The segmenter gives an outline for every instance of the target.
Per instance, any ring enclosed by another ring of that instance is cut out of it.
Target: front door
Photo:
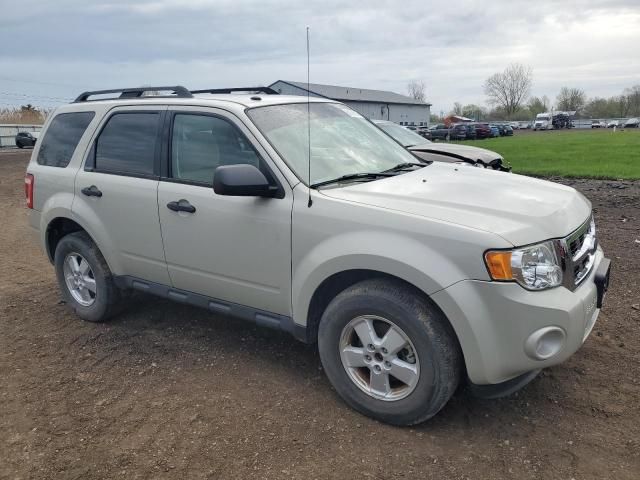
[[[170,123],[165,178],[161,180],[158,190],[158,206],[166,259],[172,284],[176,288],[282,315],[290,315],[291,249],[291,224],[292,194],[284,180],[247,129],[233,115],[217,109],[197,109],[186,107],[177,107],[169,112]],[[214,171],[218,166],[240,163],[255,165],[271,180],[283,188],[284,198],[233,197],[216,195],[212,187]],[[187,208],[176,211],[174,201]]]

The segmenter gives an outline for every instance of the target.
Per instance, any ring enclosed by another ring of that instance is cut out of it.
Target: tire
[[[22,143],[16,143],[17,147],[21,149],[25,147],[24,146]]]
[[[84,320],[92,322],[103,322],[120,311],[123,298],[122,292],[115,284],[112,274],[102,254],[86,232],[74,232],[63,237],[59,242],[55,251],[54,262],[58,283],[67,304],[78,316]],[[85,299],[78,298],[79,293],[74,294],[68,284],[67,278],[72,271],[76,271],[76,275],[70,282],[82,280],[87,287],[79,290],[87,295]],[[75,260],[78,270],[74,270],[72,264],[68,263],[65,272],[65,262],[74,262]],[[85,271],[85,264],[78,260],[81,259],[88,263],[89,271]],[[91,296],[91,287],[95,290]]]
[[[323,367],[332,385],[345,402],[359,412],[383,422],[401,426],[418,424],[432,417],[443,408],[458,386],[463,369],[462,355],[454,332],[447,320],[432,302],[418,291],[399,281],[383,279],[371,279],[357,283],[337,295],[330,303],[321,318],[318,336],[318,347]],[[356,330],[345,345],[345,336],[355,321],[360,326],[372,319],[377,339],[376,352],[368,359],[378,363],[349,369],[343,362],[344,349],[348,349],[358,356],[357,362],[366,362],[367,347]],[[373,391],[374,368],[403,365],[406,373],[407,363],[413,370],[413,386],[405,385],[392,375],[387,375],[387,385],[393,385],[384,399]],[[386,324],[377,319],[382,319],[393,324],[395,329],[407,338],[406,346],[395,355],[381,347],[390,343],[384,341],[385,330],[377,331]],[[363,348],[352,347],[352,340],[360,344]],[[369,392],[365,392],[367,377],[370,383]],[[360,351],[364,352],[360,361]]]

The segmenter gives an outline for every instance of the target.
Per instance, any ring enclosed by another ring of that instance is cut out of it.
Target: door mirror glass
[[[252,165],[242,164],[232,165],[220,166],[215,169],[213,183],[214,192],[219,195],[236,196],[274,197],[278,191],[277,187],[271,185],[265,176],[259,169]]]

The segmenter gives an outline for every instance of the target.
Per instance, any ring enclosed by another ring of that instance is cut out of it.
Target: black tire
[[[16,142],[17,147],[21,149],[25,147],[24,146],[23,144],[18,142],[17,144]]]
[[[318,344],[322,364],[331,383],[346,403],[359,412],[383,422],[401,426],[418,424],[430,418],[443,408],[457,388],[463,371],[462,355],[454,332],[447,320],[435,305],[419,291],[399,281],[384,279],[370,279],[358,283],[346,289],[335,297],[324,312],[319,325]],[[414,389],[406,397],[392,401],[377,399],[364,392],[350,377],[342,363],[340,352],[340,341],[343,329],[353,319],[363,315],[373,315],[383,317],[402,329],[413,345],[420,363],[420,374]]]
[[[67,304],[78,316],[84,320],[92,322],[104,322],[121,310],[123,295],[119,288],[115,285],[112,274],[104,258],[98,248],[86,232],[74,232],[63,237],[59,242],[55,251],[54,262],[58,283]],[[89,306],[83,306],[73,297],[65,280],[63,263],[70,253],[76,253],[82,256],[88,263],[93,273],[96,289],[94,302]]]

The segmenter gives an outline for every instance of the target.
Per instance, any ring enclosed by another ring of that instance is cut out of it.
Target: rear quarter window
[[[53,119],[42,140],[38,154],[37,163],[41,165],[60,167],[64,168],[68,165],[81,138],[89,124],[95,115],[95,112],[75,112],[73,113],[63,113],[58,115]]]

